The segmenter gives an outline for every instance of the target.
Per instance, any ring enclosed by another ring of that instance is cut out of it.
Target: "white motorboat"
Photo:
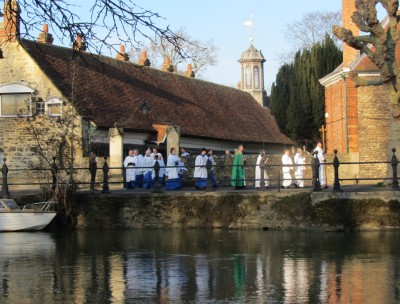
[[[40,230],[46,227],[54,218],[57,212],[54,210],[57,203],[52,201],[29,204],[26,205],[21,209],[13,199],[0,199],[0,232],[11,231],[17,231]]]

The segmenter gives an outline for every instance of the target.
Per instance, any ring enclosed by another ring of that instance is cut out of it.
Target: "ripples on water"
[[[399,232],[369,232],[349,234],[248,231],[198,230],[131,230],[133,231],[46,233],[0,233],[0,303],[36,304],[61,303],[280,303],[400,303],[400,257]]]

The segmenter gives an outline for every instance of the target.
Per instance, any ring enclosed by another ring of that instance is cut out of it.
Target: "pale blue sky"
[[[249,47],[249,30],[242,24],[253,14],[256,25],[254,32],[254,45],[257,49],[261,49],[266,60],[265,65],[265,86],[268,92],[279,68],[280,63],[277,57],[281,53],[292,49],[291,43],[283,37],[286,25],[294,20],[300,20],[305,13],[316,11],[340,11],[342,0],[294,0],[282,1],[260,0],[204,0],[200,1],[188,0],[172,0],[168,1],[162,0],[136,0],[137,5],[157,12],[166,19],[166,24],[170,25],[171,29],[175,30],[182,26],[186,28],[187,32],[194,38],[205,41],[212,39],[218,48],[218,66],[210,67],[203,75],[204,79],[221,84],[235,87],[240,79],[240,66],[237,61],[241,53]]]

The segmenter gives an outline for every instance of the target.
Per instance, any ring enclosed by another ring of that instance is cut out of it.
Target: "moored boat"
[[[13,199],[0,199],[0,232],[13,231],[21,231],[42,230],[51,222],[56,215],[55,207],[57,203],[50,201],[31,204],[27,204],[21,209]]]

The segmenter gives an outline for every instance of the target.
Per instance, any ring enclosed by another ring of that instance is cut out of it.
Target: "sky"
[[[304,14],[315,11],[340,11],[342,0],[292,0],[282,1],[260,0],[204,0],[200,1],[188,0],[135,0],[134,2],[140,6],[158,13],[167,20],[160,23],[169,25],[173,31],[183,26],[192,38],[207,41],[212,39],[218,50],[218,62],[216,66],[209,67],[202,75],[203,79],[224,85],[236,87],[240,79],[240,65],[238,61],[242,52],[250,46],[250,31],[243,23],[253,15],[253,20],[255,24],[253,45],[262,52],[266,60],[264,64],[265,81],[264,85],[268,93],[280,66],[279,55],[293,49],[293,45],[284,37],[286,25],[296,20],[300,20]]]

